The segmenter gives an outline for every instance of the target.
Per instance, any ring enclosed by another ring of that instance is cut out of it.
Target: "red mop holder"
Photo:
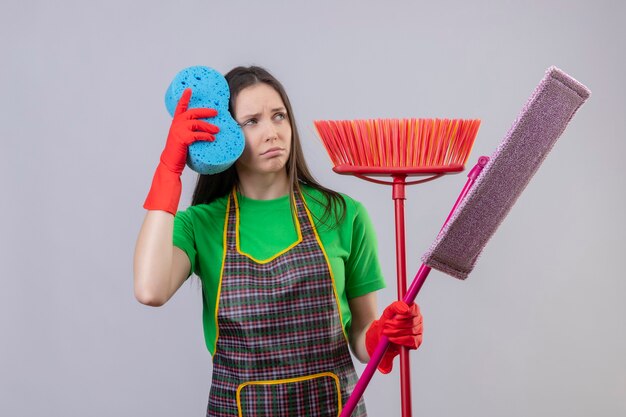
[[[404,200],[406,200],[406,186],[428,182],[448,174],[455,174],[463,171],[463,165],[454,164],[422,168],[386,168],[339,165],[332,169],[337,173],[344,175],[352,175],[373,183],[392,186],[392,198],[394,202],[396,233],[396,271],[398,294],[398,299],[410,304],[414,302],[417,295],[430,271],[429,267],[425,265],[421,266],[410,287],[407,292],[406,271],[406,242],[404,222]],[[341,417],[350,417],[378,366],[389,344],[389,340],[386,336],[382,336],[363,373],[341,413]],[[411,376],[409,364],[409,350],[405,348],[400,351],[400,393],[402,404],[402,417],[412,417],[411,396]],[[483,156],[469,173],[469,178],[444,224],[448,222],[452,214],[463,199],[489,159]],[[410,176],[427,176],[427,178],[411,181],[405,180]],[[391,177],[394,181],[385,181],[370,177]]]
[[[345,165],[340,165],[333,168],[334,172],[344,175],[351,175],[373,183],[392,186],[392,198],[394,201],[395,219],[397,288],[398,300],[405,300],[407,294],[405,228],[404,202],[406,199],[405,186],[428,182],[448,174],[455,174],[463,171],[464,166],[459,164],[437,166],[400,168],[396,167],[365,167]],[[412,417],[409,350],[405,348],[400,353],[401,402],[402,406],[402,417]],[[352,412],[363,392],[354,400],[356,388],[341,414],[342,417],[348,417]],[[374,360],[374,357],[370,358],[370,364],[374,362],[372,376],[382,357],[388,344],[386,339],[385,347],[380,354],[378,360]],[[423,176],[428,177],[419,180],[407,181],[408,176]],[[370,177],[391,177],[393,181],[387,181]],[[362,390],[364,390],[372,375],[370,375]]]

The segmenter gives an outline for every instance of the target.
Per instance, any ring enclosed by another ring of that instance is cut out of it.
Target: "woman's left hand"
[[[400,351],[400,347],[405,347],[409,349],[416,349],[422,344],[423,322],[423,318],[420,312],[418,305],[414,303],[409,306],[404,301],[396,301],[388,306],[384,311],[380,319],[373,322],[366,333],[366,348],[371,357],[377,346],[379,340],[382,335],[389,337],[390,344],[378,367],[382,373],[389,373],[392,369],[393,358],[398,355]]]

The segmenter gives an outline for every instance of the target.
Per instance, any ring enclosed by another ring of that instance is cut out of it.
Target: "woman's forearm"
[[[173,294],[179,288],[187,274],[178,267],[176,272],[173,266],[174,250],[172,240],[174,216],[166,211],[154,210],[149,210],[146,215],[137,240],[134,258],[134,293],[138,301],[146,305],[157,306],[163,305]]]
[[[364,364],[369,360],[369,355],[366,348],[365,341],[366,333],[370,326],[377,316],[377,302],[376,293],[372,292],[363,296],[354,298],[349,301],[350,308],[352,316],[352,321],[350,329],[349,338],[350,346],[353,353],[356,358]]]

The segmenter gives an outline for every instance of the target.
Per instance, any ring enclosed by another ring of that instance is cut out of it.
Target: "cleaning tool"
[[[242,130],[228,111],[230,95],[228,83],[222,74],[212,68],[204,66],[192,66],[182,70],[174,77],[165,94],[165,104],[170,115],[174,116],[174,111],[183,91],[190,87],[193,93],[188,108],[209,108],[217,110],[217,116],[213,117],[208,121],[219,128],[214,141],[200,141],[190,144],[187,159],[187,165],[193,170],[201,174],[213,174],[221,172],[230,167],[243,152],[245,141]]]
[[[396,262],[398,299],[402,300],[406,292],[406,266],[404,212],[405,186],[427,182],[448,174],[453,174],[462,171],[470,153],[481,122],[475,119],[374,119],[370,120],[314,121],[315,126],[333,162],[335,172],[347,175],[353,175],[365,180],[381,184],[392,185],[392,197],[394,201],[396,241]],[[400,363],[402,414],[405,417],[411,416],[411,398],[409,357],[407,348],[401,348],[400,353]],[[391,362],[396,351],[386,354],[387,359],[381,368],[382,373],[391,371]],[[371,347],[373,332],[368,332],[366,347]],[[407,176],[422,176],[426,178],[406,182]],[[392,182],[371,177],[386,177],[392,177]]]
[[[479,255],[543,161],[578,109],[590,95],[590,91],[583,85],[556,67],[550,67],[504,138],[490,158],[481,157],[468,176],[468,180],[437,238],[425,255],[421,266],[403,300],[408,304],[414,301],[430,270],[434,268],[457,278],[465,279],[472,270]],[[341,413],[341,417],[348,417],[367,386],[386,350],[389,340],[383,336]]]
[[[172,214],[176,213],[182,190],[180,177],[184,169],[188,153],[188,146],[196,141],[215,141],[214,135],[219,132],[219,128],[199,119],[216,117],[216,109],[205,108],[187,109],[192,95],[191,89],[185,89],[176,107],[164,149],[161,154],[159,162],[153,178],[150,190],[144,204],[144,208],[148,210],[163,210]]]
[[[505,217],[577,110],[590,95],[590,90],[557,68],[552,67],[547,70],[545,77],[536,89],[512,127],[494,153],[482,176],[478,178],[467,198],[453,215],[438,238],[423,258],[423,262],[431,267],[458,278],[465,279],[472,270],[480,253]]]

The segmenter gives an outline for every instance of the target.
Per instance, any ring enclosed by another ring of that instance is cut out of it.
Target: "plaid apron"
[[[236,196],[233,191],[229,198],[225,228],[225,252],[218,303],[218,336],[213,362],[213,375],[207,410],[208,417],[236,416],[251,417],[338,416],[353,389],[357,379],[342,326],[332,275],[317,233],[299,192],[295,193],[295,203],[299,242],[268,261],[256,261],[238,251],[238,209]],[[362,399],[352,417],[366,417],[365,407]]]

